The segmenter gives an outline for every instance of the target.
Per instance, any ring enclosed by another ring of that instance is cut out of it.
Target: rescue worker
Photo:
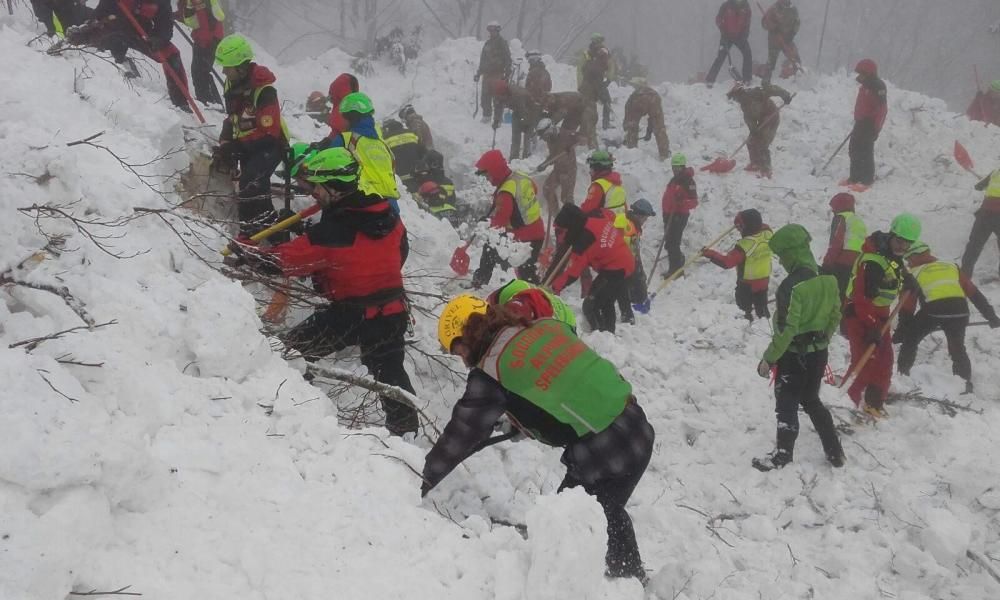
[[[330,113],[328,123],[331,131],[326,139],[331,141],[340,134],[348,130],[349,124],[340,111],[340,106],[344,98],[349,95],[360,91],[360,87],[358,79],[354,75],[347,73],[342,73],[335,78],[331,83],[328,90],[329,98],[332,107]]]
[[[511,110],[511,139],[510,158],[514,160],[528,157],[534,130],[541,117],[541,107],[524,87],[502,81],[496,81],[494,89],[497,105]],[[503,110],[494,111],[493,122],[493,129],[499,129]]]
[[[550,214],[556,214],[560,205],[573,203],[577,171],[575,146],[579,143],[578,133],[555,126],[551,119],[545,119],[540,121],[536,131],[541,139],[547,144],[548,155],[542,165],[548,164],[552,166],[552,170],[543,183],[543,196],[546,201]]]
[[[836,278],[841,299],[845,298],[851,274],[867,235],[865,223],[855,213],[855,199],[853,195],[844,192],[834,195],[829,204],[834,216],[831,223],[828,249],[823,259],[821,270],[823,274],[832,275]]]
[[[450,200],[447,194],[440,185],[432,181],[426,181],[421,185],[417,191],[418,203],[426,210],[439,219],[446,220],[453,226],[457,228],[461,221],[457,208],[453,202],[453,194]]]
[[[225,35],[223,23],[226,17],[218,0],[178,0],[177,18],[191,29],[192,46],[191,77],[196,98],[206,104],[222,104],[222,100],[213,80],[212,72],[216,48]]]
[[[827,459],[833,467],[843,467],[845,458],[831,414],[820,400],[820,389],[828,362],[828,347],[841,319],[836,280],[832,276],[820,275],[809,244],[811,237],[802,225],[790,224],[777,229],[770,241],[770,247],[788,274],[778,287],[772,338],[757,368],[758,375],[767,380],[774,371],[775,410],[777,422],[775,450],[765,456],[752,459],[752,467],[764,472],[783,467],[793,460],[795,443],[799,432],[798,410],[800,406],[809,417],[821,441]]]
[[[415,174],[415,177],[420,185],[429,182],[433,182],[439,186],[443,194],[446,202],[457,206],[457,201],[454,181],[444,172],[444,158],[442,154],[436,150],[428,149],[424,154],[422,163]]]
[[[423,117],[416,112],[412,104],[406,104],[399,110],[398,115],[399,119],[405,124],[406,128],[413,132],[418,136],[419,142],[424,148],[429,150],[434,148],[432,132]]]
[[[737,102],[742,110],[744,121],[749,131],[749,136],[746,144],[749,157],[749,163],[745,170],[758,172],[763,177],[771,177],[771,154],[769,148],[774,139],[780,123],[780,110],[771,98],[779,96],[787,107],[793,97],[785,90],[777,86],[765,83],[758,87],[747,88],[737,83],[726,96]]]
[[[643,117],[647,117],[647,125],[644,139],[648,141],[655,135],[659,156],[662,161],[670,157],[670,145],[664,122],[661,95],[651,87],[647,85],[645,78],[637,77],[630,80],[634,90],[625,103],[623,127],[625,132],[624,145],[628,148],[636,148],[638,143],[639,122]]]
[[[974,392],[971,363],[965,347],[965,332],[970,317],[968,301],[973,303],[993,329],[1000,327],[1000,319],[987,299],[965,274],[953,263],[938,260],[922,242],[913,243],[905,256],[909,273],[912,277],[906,279],[904,288],[910,291],[900,311],[900,319],[893,341],[901,341],[897,368],[900,374],[909,375],[916,358],[917,347],[924,337],[939,328],[945,333],[953,374],[965,380],[965,394]],[[913,315],[919,298],[920,310]]]
[[[483,154],[476,163],[477,174],[484,175],[496,187],[490,212],[490,227],[501,230],[515,241],[529,243],[531,250],[528,260],[515,269],[517,277],[533,283],[538,282],[537,263],[546,234],[545,227],[541,217],[541,207],[536,197],[537,188],[530,176],[512,170],[501,151],[494,149]],[[477,289],[490,282],[494,268],[499,264],[506,269],[508,264],[490,244],[483,247],[480,264],[473,276],[472,285]]]
[[[540,52],[536,50],[527,52],[526,57],[529,64],[529,69],[526,77],[524,86],[534,100],[538,105],[542,104],[546,95],[550,93],[552,89],[552,83],[551,76],[547,69]]]
[[[768,288],[772,265],[772,253],[768,244],[773,232],[762,220],[760,213],[755,209],[747,209],[742,211],[735,217],[734,224],[742,236],[730,252],[724,255],[714,249],[702,248],[702,255],[718,266],[726,269],[737,268],[737,280],[735,292],[735,301],[748,321],[752,321],[755,313],[757,318],[770,318],[768,304]]]
[[[543,118],[549,118],[564,131],[575,133],[580,130],[585,110],[585,103],[582,95],[578,92],[557,92],[547,94],[543,103]]]
[[[320,91],[312,91],[308,97],[305,106],[307,114],[312,118],[322,124],[327,124],[331,113],[331,109],[328,103],[328,96]]]
[[[626,213],[627,221],[624,231],[624,239],[635,260],[635,270],[626,280],[625,285],[618,299],[619,309],[624,323],[635,324],[635,317],[632,306],[638,306],[640,311],[648,312],[649,299],[646,283],[646,277],[641,256],[641,240],[643,232],[643,226],[650,217],[655,217],[656,213],[651,204],[646,199],[640,198],[630,206]]]
[[[790,0],[777,0],[767,11],[762,18],[762,26],[768,33],[768,59],[766,75],[762,80],[766,83],[770,83],[776,64],[778,55],[783,52],[788,62],[792,64],[792,74],[801,67],[801,60],[794,39],[799,30],[801,24],[797,7],[793,6]]]
[[[414,132],[405,128],[400,122],[394,119],[386,119],[382,124],[382,138],[391,151],[394,162],[394,169],[404,185],[411,194],[415,193],[419,187],[420,182],[415,173],[423,161],[426,149],[419,141],[418,135]]]
[[[975,218],[961,262],[963,273],[971,277],[973,273],[975,265],[979,258],[986,243],[991,235],[996,236],[997,249],[1000,250],[1000,167],[976,185],[975,190],[985,192],[983,201],[979,209],[975,213]]]
[[[698,196],[693,168],[687,166],[686,157],[683,153],[676,153],[670,158],[673,176],[666,187],[661,201],[664,225],[664,247],[667,252],[668,268],[663,274],[666,279],[684,265],[686,259],[681,249],[682,238],[692,210],[698,206]]]
[[[721,5],[717,14],[716,21],[721,37],[717,56],[710,68],[706,77],[706,83],[710,86],[714,84],[723,63],[728,59],[731,48],[735,45],[740,51],[743,57],[742,70],[742,82],[750,83],[752,76],[752,60],[751,49],[748,41],[750,30],[750,23],[752,10],[747,0],[725,0]]]
[[[275,77],[269,69],[253,62],[254,56],[251,46],[245,38],[236,34],[225,37],[219,44],[216,51],[216,62],[222,67],[226,81],[224,95],[227,118],[223,123],[220,142],[213,155],[213,167],[223,172],[233,172],[239,174],[238,217],[240,224],[240,236],[246,238],[271,223],[275,216],[271,197],[270,178],[285,156],[288,146],[288,138],[282,121],[278,96],[274,85]]]
[[[571,253],[566,269],[553,280],[551,289],[558,294],[583,274],[586,269],[592,268],[598,272],[583,302],[582,310],[592,330],[614,332],[616,323],[615,304],[621,292],[626,287],[626,280],[635,271],[635,260],[624,239],[623,231],[615,225],[615,215],[607,209],[596,209],[586,214],[576,205],[568,204],[561,208],[554,221],[560,246],[566,245],[566,251]]]
[[[615,215],[615,223],[618,228],[624,230],[626,225],[627,195],[622,183],[620,174],[613,170],[614,164],[614,157],[605,150],[595,150],[587,159],[592,183],[588,188],[587,194],[580,208],[585,214],[600,209],[607,209]]]
[[[169,97],[175,106],[186,112],[191,111],[186,99],[187,85],[187,76],[178,50],[171,42],[173,34],[173,12],[169,0],[101,0],[93,12],[92,20],[103,23],[98,46],[109,50],[117,64],[125,63],[128,49],[134,49],[160,63],[163,67]],[[124,6],[146,34],[148,41],[143,40],[139,33],[122,12]],[[172,69],[177,80],[169,74]]]
[[[92,11],[86,5],[85,0],[31,0],[31,5],[37,20],[45,26],[47,35],[63,37],[66,29],[84,24],[91,18]]]
[[[470,370],[464,395],[455,405],[450,421],[425,459],[421,495],[425,495],[466,458],[487,444],[495,423],[505,414],[520,431],[544,444],[564,448],[561,461],[568,470],[558,490],[580,486],[600,503],[606,516],[608,540],[606,575],[610,577],[634,577],[645,583],[647,579],[626,504],[649,463],[655,435],[630,387],[611,364],[582,343],[567,324],[548,318],[533,323],[499,306],[491,306],[472,296],[458,296],[445,307],[439,321],[439,339],[444,349],[461,357]],[[533,384],[544,380],[544,387]]]
[[[520,279],[513,279],[487,296],[487,303],[494,306],[501,305],[519,316],[532,321],[550,318],[555,319],[567,325],[576,333],[577,320],[573,310],[556,295],[543,288]]]
[[[902,288],[904,276],[903,256],[913,243],[919,240],[921,225],[918,218],[904,212],[893,219],[889,232],[876,231],[869,236],[862,247],[862,253],[855,265],[847,292],[847,303],[844,309],[845,327],[850,346],[851,359],[848,373],[853,372],[870,345],[876,345],[876,350],[847,390],[853,403],[874,419],[885,417],[884,405],[891,381],[894,354],[888,328],[882,333],[883,328],[890,317],[892,305]]]
[[[577,71],[578,91],[582,96],[584,103],[584,110],[582,124],[582,132],[586,137],[588,145],[592,150],[597,147],[596,127],[598,122],[597,103],[600,102],[606,107],[603,126],[606,130],[609,126],[610,110],[610,97],[607,87],[610,80],[607,79],[610,67],[610,53],[604,43],[603,34],[593,33],[588,49],[582,55]]]
[[[888,109],[885,83],[877,76],[877,64],[872,59],[862,59],[856,66],[857,80],[861,85],[858,91],[854,112],[855,123],[851,133],[849,142],[850,176],[840,184],[850,187],[857,192],[865,191],[874,182],[875,174],[874,143],[878,138],[885,121]]]
[[[975,97],[966,112],[966,116],[971,120],[979,121],[995,125],[1000,127],[1000,80],[994,80],[987,91],[978,91]]]
[[[311,188],[311,194],[324,208],[319,223],[306,229],[305,234],[266,251],[238,246],[237,261],[246,261],[258,269],[291,277],[312,276],[316,287],[330,302],[281,337],[288,348],[298,351],[309,361],[315,361],[351,346],[359,346],[362,362],[375,380],[414,393],[404,362],[408,317],[401,270],[408,251],[406,232],[402,222],[383,197],[367,195],[360,187],[359,164],[345,148],[335,148],[318,151],[299,166],[299,182]],[[414,433],[418,430],[417,412],[412,405],[381,395],[381,404],[386,417],[386,427],[393,436]]]
[[[479,66],[473,80],[481,83],[480,99],[482,111],[482,123],[489,123],[493,116],[495,107],[502,111],[493,95],[496,81],[509,81],[512,70],[512,62],[508,42],[500,35],[501,25],[495,21],[491,21],[486,28],[490,34],[481,51]]]

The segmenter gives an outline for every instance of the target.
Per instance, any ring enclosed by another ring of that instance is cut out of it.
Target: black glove
[[[1000,328],[1000,317],[994,316],[993,318],[989,319],[989,326],[993,329]]]
[[[794,95],[790,95],[785,98],[783,98],[784,103],[786,106],[790,104],[792,100],[793,96]]]
[[[169,42],[157,36],[148,36],[148,42],[151,48],[155,52],[157,52],[164,48]]]
[[[217,171],[225,173],[231,172],[235,167],[236,159],[235,148],[233,142],[225,142],[213,148],[212,163],[212,168]]]
[[[301,220],[289,227],[285,230],[300,236],[305,233],[305,222]],[[296,212],[289,209],[283,208],[277,212],[277,222],[280,222],[296,215]]]
[[[882,339],[881,327],[877,327],[866,331],[865,335],[864,340],[866,344],[878,346],[881,343]]]

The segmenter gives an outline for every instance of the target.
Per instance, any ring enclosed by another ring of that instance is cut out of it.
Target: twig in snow
[[[142,594],[137,592],[127,592],[132,586],[128,585],[116,590],[108,591],[101,591],[93,590],[86,592],[81,592],[73,591],[69,592],[69,595],[74,596],[105,596],[112,595],[135,596],[142,596]]]
[[[405,466],[425,483],[431,483],[425,479],[422,474],[418,471],[402,458],[393,455],[380,453],[373,453],[373,455],[382,457],[397,461]]]
[[[55,358],[58,363],[87,367],[91,367],[98,368],[103,367],[104,363],[103,362],[97,363],[89,363],[76,360],[71,354],[68,353]]]
[[[877,457],[861,444],[855,440],[851,440],[854,444],[860,448],[869,456],[880,466],[885,469],[890,469],[886,465],[879,461]]]
[[[55,392],[68,400],[73,403],[79,402],[79,400],[72,397],[66,394],[54,386],[49,379],[44,375],[50,372],[43,369],[36,369],[36,371],[44,382]]]
[[[676,600],[687,588],[694,575],[692,572],[683,583],[680,589],[675,592],[672,597],[672,600]]]
[[[8,284],[20,286],[40,291],[44,291],[59,296],[70,309],[81,318],[81,320],[89,326],[93,326],[95,323],[94,319],[88,314],[82,302],[71,294],[70,290],[65,286],[56,286],[40,283],[33,283],[14,278],[7,274],[0,274],[0,284]]]
[[[737,504],[741,504],[740,502],[730,488],[725,484],[720,482],[720,484],[730,495]]]
[[[792,560],[792,564],[793,568],[799,563],[799,561],[793,552],[791,548],[789,543],[785,543]]]
[[[25,351],[30,352],[43,342],[49,340],[56,339],[66,334],[82,330],[94,330],[105,326],[117,324],[117,320],[112,320],[107,322],[93,325],[94,326],[78,326],[43,336],[23,340],[7,345],[11,349],[25,345]]]
[[[1000,573],[995,569],[979,554],[971,550],[967,550],[967,556],[986,571],[994,580],[1000,583]]]

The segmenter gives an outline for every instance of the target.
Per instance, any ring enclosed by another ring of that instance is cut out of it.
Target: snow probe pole
[[[853,132],[853,128],[852,130],[839,145],[831,156],[823,166],[819,169],[814,169],[810,174],[814,176],[823,171],[827,168],[832,161],[839,153],[844,146],[852,136]]]
[[[862,355],[856,366],[849,373],[840,384],[838,388],[842,388],[859,374],[873,355],[879,344],[890,328],[893,321],[904,303],[908,300],[910,293],[906,292],[899,300],[886,321],[880,329],[880,342],[870,344]]]
[[[181,91],[200,123],[205,123],[205,120],[200,110],[191,96],[185,81],[181,80],[178,74],[170,65],[163,54],[161,50],[154,50],[154,56],[163,66],[164,70],[170,78]],[[148,35],[125,4],[124,0],[118,0],[117,4],[120,10],[135,30],[141,39],[149,45],[150,41]]]
[[[174,22],[174,28],[189,44],[194,52],[195,45],[190,35],[176,22]],[[211,71],[213,76],[220,86],[225,87],[224,81],[215,68],[213,63]]]
[[[285,230],[299,222],[315,214],[321,210],[322,206],[317,203],[251,236],[250,241],[257,242],[263,240],[274,234]],[[228,256],[232,254],[232,250],[228,246],[221,251],[223,256]]]
[[[650,300],[654,299],[668,284],[679,276],[686,268],[703,255],[704,248],[712,248],[737,227],[734,225],[727,229],[716,238],[710,242],[701,250],[685,260],[684,264],[673,273],[665,279],[654,293],[650,295]]]
[[[656,269],[661,258],[662,252],[665,246],[666,237],[670,228],[675,213],[672,212],[668,218],[667,222],[664,227],[664,233],[659,245],[657,253],[655,257],[654,262],[650,270],[650,274],[647,278],[646,284],[647,290],[656,272]]]
[[[479,108],[479,89],[480,85],[479,81],[475,81],[474,104],[474,109],[473,118],[476,118],[478,116]]]

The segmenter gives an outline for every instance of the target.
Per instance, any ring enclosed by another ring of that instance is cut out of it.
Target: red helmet
[[[852,194],[842,192],[834,195],[829,204],[830,207],[834,212],[855,211],[855,198]]]
[[[877,64],[871,59],[863,59],[857,63],[855,70],[856,73],[868,76],[877,76]]]
[[[497,149],[493,149],[484,153],[475,164],[478,173],[485,174],[494,185],[498,185],[510,175],[511,171],[506,159],[501,151]]]
[[[503,80],[498,80],[493,83],[492,88],[494,95],[501,96],[506,96],[509,92],[509,86],[507,82]]]
[[[435,182],[431,181],[427,181],[420,186],[418,190],[418,194],[422,196],[433,196],[441,193],[442,191],[439,185]]]

